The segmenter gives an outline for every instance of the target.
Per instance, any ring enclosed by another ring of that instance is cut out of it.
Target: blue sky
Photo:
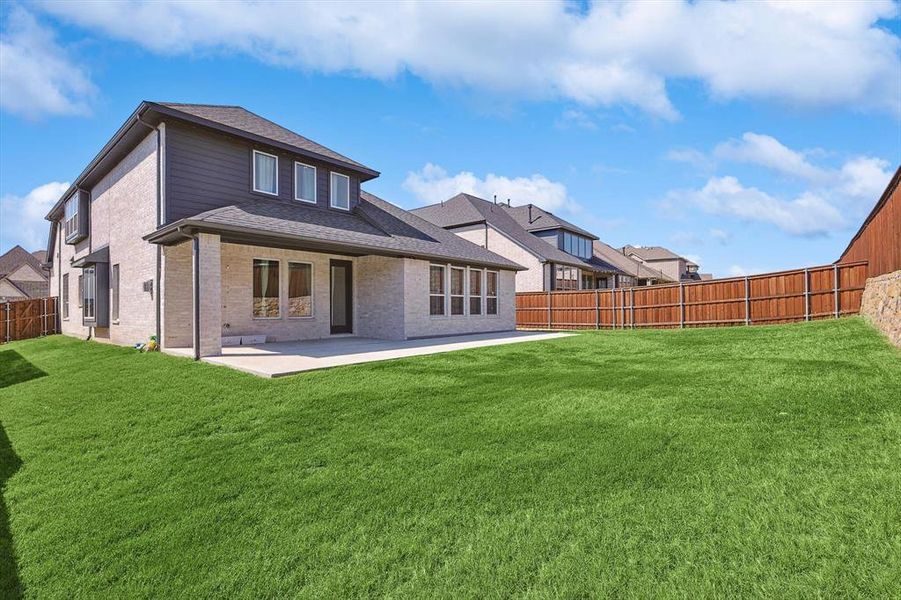
[[[401,5],[337,4],[5,3],[0,13],[0,252],[19,242],[32,250],[46,243],[45,211],[142,100],[239,104],[381,171],[367,189],[406,208],[434,202],[460,191],[542,205],[587,228],[612,245],[664,245],[698,261],[704,270],[722,276],[828,263],[837,258],[901,161],[901,61],[897,2],[823,4],[711,3],[528,3],[511,10],[510,3]]]

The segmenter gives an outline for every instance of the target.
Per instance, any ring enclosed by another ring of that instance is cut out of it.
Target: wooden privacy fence
[[[9,301],[0,303],[0,343],[32,338],[59,332],[58,325],[57,311],[58,303],[55,297]]]
[[[517,327],[536,329],[582,329],[669,328],[784,323],[826,318],[858,313],[867,276],[867,262],[856,262],[743,277],[664,285],[615,289],[550,292],[528,292],[516,294]]]

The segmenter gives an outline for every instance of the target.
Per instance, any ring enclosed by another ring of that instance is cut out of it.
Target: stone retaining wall
[[[863,293],[860,313],[870,322],[888,336],[891,342],[901,348],[901,270],[868,279]]]

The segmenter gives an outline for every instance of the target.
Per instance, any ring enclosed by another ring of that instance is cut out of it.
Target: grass
[[[775,596],[898,596],[901,578],[901,355],[862,321],[857,318],[778,327],[588,333],[573,337],[339,368],[268,381],[219,367],[57,336],[0,346],[0,597],[165,597],[392,596],[396,597]]]

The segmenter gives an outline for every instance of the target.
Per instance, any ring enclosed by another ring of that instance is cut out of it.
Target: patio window
[[[465,270],[461,268],[451,268],[450,297],[451,295],[451,315],[464,315],[464,308],[465,298],[464,294]]]
[[[111,318],[114,322],[118,322],[119,318],[119,281],[120,265],[116,264],[112,266],[110,286],[111,290]]]
[[[289,262],[288,307],[288,317],[310,317],[313,313],[312,280],[312,265],[308,263]]]
[[[579,268],[561,265],[557,265],[556,268],[555,289],[563,291],[568,290],[579,290]]]
[[[81,308],[83,307],[83,300],[84,296],[83,292],[84,288],[83,280],[84,278],[84,274],[78,276],[78,287],[77,291],[78,293],[77,297],[78,307]]]
[[[278,195],[278,160],[277,156],[254,150],[253,153],[253,191],[273,195]]]
[[[82,293],[83,301],[83,315],[84,319],[91,320],[95,319],[95,300],[96,296],[95,277],[95,267],[88,267],[83,270],[82,282],[83,280],[83,289]]]
[[[295,199],[298,200],[312,203],[316,203],[316,168],[312,166],[297,162],[295,162]]]
[[[279,262],[275,260],[253,259],[253,318],[279,318],[279,307]]]
[[[486,314],[491,315],[497,315],[498,309],[498,302],[497,298],[498,286],[498,273],[494,271],[486,271]]]
[[[430,315],[437,316],[445,314],[445,267],[436,265],[430,265]]]
[[[478,269],[470,269],[469,273],[470,277],[469,288],[469,315],[480,315],[482,311],[482,270]]]
[[[65,273],[62,277],[62,313],[63,319],[69,319],[69,275]]]
[[[332,171],[330,181],[330,206],[344,210],[349,210],[350,206],[349,199],[350,179],[348,176],[333,172]]]

